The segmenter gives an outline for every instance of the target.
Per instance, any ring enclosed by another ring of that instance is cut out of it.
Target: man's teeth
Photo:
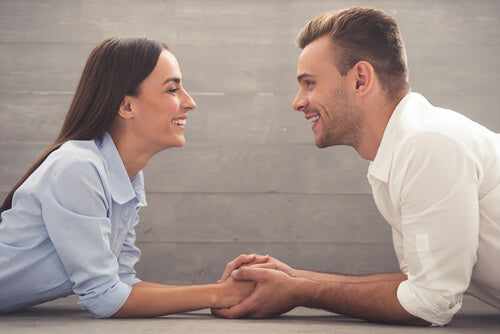
[[[174,120],[170,121],[174,124],[179,125],[185,125],[186,123],[186,119],[176,119],[178,120]]]
[[[318,115],[317,115],[313,117],[308,120],[313,124],[318,120],[319,120],[320,116]]]

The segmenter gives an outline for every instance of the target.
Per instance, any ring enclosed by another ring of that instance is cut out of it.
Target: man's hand
[[[268,255],[262,256],[263,255],[249,254],[251,255],[242,254],[236,258],[232,261],[228,263],[223,274],[219,282],[225,281],[229,277],[230,277],[233,271],[243,266],[247,266],[262,263],[272,263],[276,265],[276,269],[281,271],[291,276],[295,276],[295,270],[289,266],[282,262]]]
[[[232,272],[231,277],[237,280],[243,280],[252,281],[256,283],[255,289],[253,293],[239,304],[230,308],[220,309],[212,309],[213,314],[226,318],[238,318],[242,317],[259,318],[267,318],[276,316],[289,311],[298,305],[298,297],[297,293],[301,290],[297,288],[298,280],[280,270],[254,267],[244,267]]]

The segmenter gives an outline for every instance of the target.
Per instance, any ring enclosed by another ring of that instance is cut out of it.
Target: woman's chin
[[[182,138],[178,138],[178,140],[177,140],[173,143],[171,143],[170,147],[175,147],[180,148],[184,146],[186,142],[185,138],[183,136]]]

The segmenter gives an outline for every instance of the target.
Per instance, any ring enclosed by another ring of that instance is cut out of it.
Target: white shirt
[[[69,141],[48,156],[41,166],[30,176],[14,194],[12,208],[1,213],[0,234],[0,313],[14,311],[73,293],[79,294],[79,305],[99,318],[105,318],[114,314],[126,301],[131,291],[131,286],[139,281],[133,268],[140,256],[140,251],[135,245],[134,227],[139,222],[138,209],[146,204],[142,171],[130,180],[117,150],[110,135],[106,133],[100,138],[95,140]]]
[[[447,324],[461,307],[463,294],[467,291],[478,298],[500,309],[500,136],[460,114],[432,106],[421,94],[409,93],[399,104],[391,117],[374,161],[369,164],[368,177],[378,209],[392,227],[393,242],[401,270],[408,275],[408,279],[399,285],[397,295],[399,302],[409,313],[437,325]]]

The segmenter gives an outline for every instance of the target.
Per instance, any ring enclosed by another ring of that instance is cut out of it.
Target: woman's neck
[[[110,134],[116,147],[129,177],[130,180],[141,171],[146,165],[154,154],[150,153],[149,151],[142,148],[138,142],[138,141],[125,134],[126,132],[115,131],[112,127],[108,131]]]

